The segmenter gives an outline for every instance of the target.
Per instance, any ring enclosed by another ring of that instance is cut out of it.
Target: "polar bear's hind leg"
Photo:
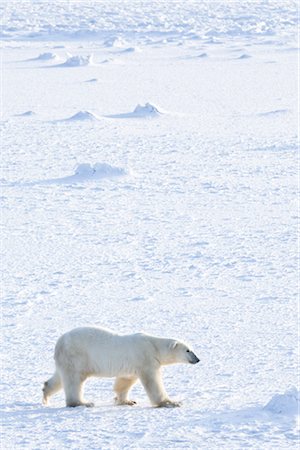
[[[117,405],[128,405],[132,406],[132,405],[136,404],[136,402],[128,399],[128,394],[131,388],[135,383],[137,380],[136,376],[131,378],[117,377],[114,386],[114,391],[116,394],[115,401]]]
[[[66,401],[66,406],[71,407],[84,406],[93,408],[94,404],[90,402],[86,402],[83,398],[83,384],[86,378],[82,377],[78,374],[72,372],[64,371],[62,375],[63,381],[63,385],[65,393]]]

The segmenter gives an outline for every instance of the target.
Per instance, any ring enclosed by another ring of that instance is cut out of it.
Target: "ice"
[[[239,40],[246,39],[250,42],[259,43],[263,40],[278,39],[286,43],[294,34],[295,18],[295,2],[287,0],[287,7],[281,2],[276,2],[272,10],[267,1],[262,0],[249,4],[236,3],[232,5],[228,2],[218,3],[212,7],[213,13],[210,13],[207,3],[187,2],[182,7],[182,2],[175,2],[165,1],[157,8],[155,3],[149,3],[145,6],[142,2],[135,2],[125,1],[114,5],[113,12],[109,3],[102,3],[96,15],[94,9],[90,7],[89,2],[79,2],[71,5],[57,1],[46,7],[47,2],[26,2],[20,14],[17,3],[5,0],[4,19],[2,27],[2,35],[5,40],[21,39],[29,39],[33,40],[44,39],[49,36],[53,39],[62,41],[66,39],[83,40],[101,40],[107,48],[126,47],[133,38],[140,37],[144,40],[157,40],[159,37],[167,42],[171,39],[176,40],[197,40],[207,37],[216,42],[222,39]],[[249,15],[244,14],[246,8],[252,11]]]

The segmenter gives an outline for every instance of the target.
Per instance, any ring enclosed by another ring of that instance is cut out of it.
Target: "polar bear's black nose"
[[[195,364],[199,362],[200,360],[193,352],[189,352],[191,358],[190,359],[190,363]]]

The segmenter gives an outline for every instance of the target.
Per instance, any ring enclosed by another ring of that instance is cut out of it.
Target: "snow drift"
[[[96,163],[92,166],[89,162],[76,165],[74,174],[69,176],[54,179],[42,180],[37,182],[31,183],[35,185],[42,184],[73,184],[91,181],[98,180],[106,178],[118,177],[126,175],[127,173],[125,169],[110,165],[106,163]]]

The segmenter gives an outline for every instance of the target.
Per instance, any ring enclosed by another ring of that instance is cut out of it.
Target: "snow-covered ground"
[[[2,1],[2,80],[3,92],[1,134],[3,150],[1,159],[2,245],[2,349],[1,412],[3,449],[55,450],[142,449],[295,449],[299,431],[297,319],[297,225],[299,218],[297,174],[297,14],[296,1],[141,1],[62,2]],[[195,366],[169,366],[163,371],[166,388],[171,397],[183,402],[181,409],[152,409],[141,385],[135,385],[132,395],[139,403],[134,407],[114,407],[111,379],[90,379],[86,386],[86,399],[95,401],[95,408],[66,409],[62,392],[54,397],[49,408],[41,405],[42,384],[53,372],[53,348],[58,337],[70,328],[88,324],[104,326],[125,334],[137,331],[184,340],[191,344],[202,361]]]

